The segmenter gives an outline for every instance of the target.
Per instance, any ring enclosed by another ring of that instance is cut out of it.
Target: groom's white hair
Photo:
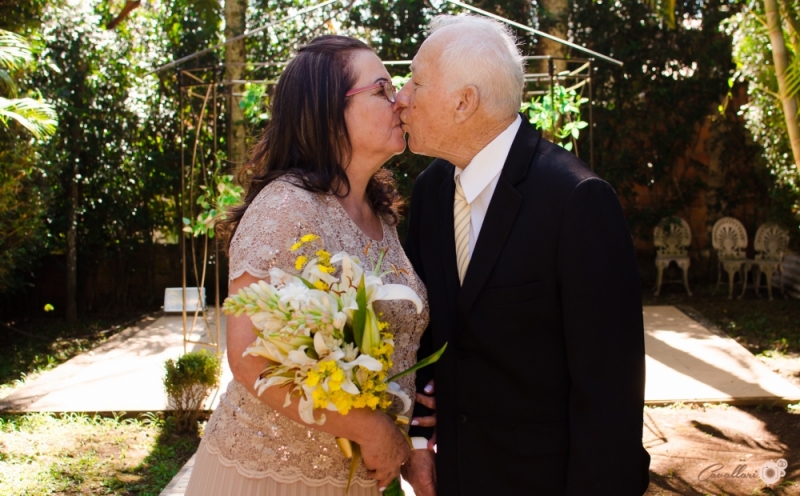
[[[443,50],[440,56],[439,65],[452,87],[460,87],[471,84],[477,86],[481,102],[492,117],[503,118],[515,115],[520,109],[524,84],[524,59],[519,50],[515,37],[507,26],[489,18],[463,14],[458,16],[448,15],[438,15],[430,23],[429,36],[447,26],[456,26],[456,33]]]

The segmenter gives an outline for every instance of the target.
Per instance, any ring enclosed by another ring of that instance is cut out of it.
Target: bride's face
[[[380,85],[371,89],[348,96],[349,101],[345,116],[352,147],[352,155],[351,164],[357,163],[372,164],[376,169],[392,156],[401,153],[405,148],[404,132],[401,127],[399,113],[394,111],[393,104],[387,98],[386,93]],[[382,81],[391,84],[391,78],[380,59],[371,51],[359,50],[353,54],[350,62],[352,71],[356,76],[356,82],[350,91],[372,86]]]

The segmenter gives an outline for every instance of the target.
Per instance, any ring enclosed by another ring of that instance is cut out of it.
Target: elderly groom
[[[430,35],[413,60],[411,79],[396,97],[411,151],[437,158],[416,180],[411,203],[407,254],[427,286],[431,308],[431,324],[424,337],[419,356],[426,356],[447,342],[450,347],[434,368],[437,423],[436,480],[431,468],[432,451],[415,451],[405,472],[420,496],[432,494],[431,479],[436,481],[436,492],[443,496],[592,495],[641,495],[647,488],[649,457],[641,443],[645,368],[640,282],[630,233],[614,190],[572,154],[547,141],[518,113],[523,89],[523,61],[512,37],[502,25],[486,18],[441,16],[434,20]],[[420,386],[429,379],[420,374]]]

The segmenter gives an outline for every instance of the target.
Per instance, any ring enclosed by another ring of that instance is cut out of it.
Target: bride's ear
[[[463,87],[458,94],[458,104],[456,108],[454,117],[456,124],[461,124],[470,118],[478,110],[480,103],[480,94],[477,87],[474,85],[468,85]]]

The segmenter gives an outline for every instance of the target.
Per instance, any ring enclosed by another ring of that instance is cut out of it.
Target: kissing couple
[[[381,409],[354,408],[346,415],[328,411],[323,425],[305,423],[283,387],[271,387],[258,394],[254,385],[270,362],[265,357],[243,354],[256,338],[249,316],[227,317],[227,355],[234,378],[205,428],[186,495],[344,496],[351,465],[337,446],[336,437],[359,443],[363,462],[354,475],[349,495],[377,496],[401,473],[418,496],[595,495],[632,496],[646,492],[650,459],[642,444],[645,362],[640,281],[630,232],[615,191],[573,154],[546,140],[519,112],[524,88],[524,60],[509,29],[487,17],[437,16],[411,67],[412,77],[397,93],[382,62],[364,42],[344,36],[321,36],[298,50],[275,87],[269,124],[240,175],[247,191],[242,203],[226,213],[230,295],[267,277],[273,268],[297,274],[292,248],[307,232],[316,234],[329,252],[360,253],[371,244],[385,249],[386,283],[407,285],[421,298],[421,313],[409,300],[377,301],[374,308],[394,332],[393,370],[405,370],[448,343],[438,363],[396,381],[415,402],[408,439]],[[403,202],[384,163],[407,147],[413,152],[436,158],[414,182],[404,246],[396,234]]]

